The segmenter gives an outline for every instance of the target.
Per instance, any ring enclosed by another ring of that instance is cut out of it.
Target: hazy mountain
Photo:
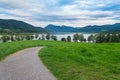
[[[98,26],[97,25],[91,26],[87,26],[79,29],[78,31],[83,32],[95,32],[108,31],[120,31],[120,23],[115,23],[117,24],[109,25],[110,24],[106,25]]]
[[[51,25],[46,26],[45,29],[51,32],[74,32],[78,30],[78,29],[73,27],[67,26],[60,26],[49,24]]]
[[[82,28],[78,27],[77,28],[75,27],[63,26],[49,25],[44,28],[47,30],[53,32],[95,32],[108,31],[120,31],[120,23],[115,23],[117,24],[109,25],[110,24],[106,25],[98,26],[99,25],[90,26],[92,25],[83,27]]]
[[[46,30],[40,27],[34,27],[34,26],[22,21],[15,20],[11,19],[5,20],[7,19],[0,19],[0,29],[7,29],[13,31],[24,32],[37,33],[41,33],[46,32]]]

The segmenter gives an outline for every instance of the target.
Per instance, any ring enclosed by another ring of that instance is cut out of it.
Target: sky
[[[82,27],[88,25],[100,25],[109,24],[120,23],[120,0],[0,0],[0,19],[15,19],[19,20],[24,21],[33,25],[36,26],[44,27],[49,24],[60,25],[64,25],[78,27]]]

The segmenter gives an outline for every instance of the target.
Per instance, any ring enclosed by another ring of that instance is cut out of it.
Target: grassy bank
[[[60,45],[56,45],[48,48],[44,48],[40,53],[40,56],[45,64],[52,72],[56,77],[57,75],[58,80],[120,80],[120,44],[96,44],[78,43],[65,43]]]
[[[43,61],[44,63],[58,79],[59,80],[120,80],[120,44],[110,43],[112,44],[98,44],[80,43],[74,43],[64,42],[46,41],[20,41],[18,42],[4,43],[0,44],[0,59],[3,59],[10,54],[25,48],[39,46],[46,46],[45,48],[40,51],[39,55]]]
[[[2,43],[0,45],[0,60],[4,59],[5,57],[11,54],[13,54],[13,53],[26,48],[40,46],[48,46],[49,47],[50,46],[57,45],[58,43],[58,42],[51,41],[16,41],[16,42]],[[60,43],[58,44],[60,44],[64,42],[59,42]]]

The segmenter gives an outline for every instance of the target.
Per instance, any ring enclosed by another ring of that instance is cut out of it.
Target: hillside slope
[[[38,28],[39,27],[34,27],[34,26],[25,22],[11,19],[7,20],[3,19],[0,19],[0,28],[3,29],[7,29],[13,31],[24,32],[37,33],[41,33],[46,32],[46,30],[40,27]]]
[[[91,26],[91,25],[83,27],[74,27],[64,26],[50,25],[46,26],[45,29],[52,32],[95,32],[108,31],[120,31],[120,23],[115,23],[117,24],[108,25],[110,24],[106,25],[100,25],[102,26],[95,25]]]

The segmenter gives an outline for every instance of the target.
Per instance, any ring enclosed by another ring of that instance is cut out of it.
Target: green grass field
[[[81,43],[75,43],[51,41],[21,41],[17,42],[5,43],[0,44],[0,60],[4,59],[8,55],[25,48],[39,46],[44,46],[46,47],[42,49],[39,54],[43,62],[57,78],[59,80],[120,80],[120,43],[109,43],[99,44]]]

